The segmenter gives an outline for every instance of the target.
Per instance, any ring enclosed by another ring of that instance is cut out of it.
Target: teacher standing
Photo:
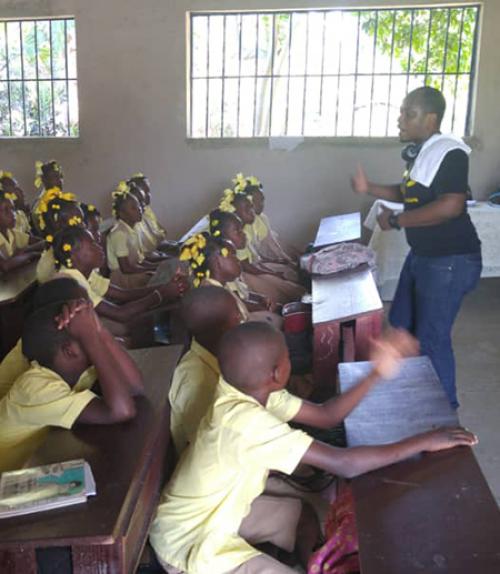
[[[458,408],[455,379],[455,363],[451,338],[452,327],[464,296],[477,285],[482,269],[481,244],[467,211],[466,197],[468,178],[470,148],[460,139],[440,132],[440,125],[445,112],[446,102],[441,92],[431,87],[423,87],[410,92],[403,101],[398,122],[400,141],[408,144],[402,155],[406,165],[402,183],[395,185],[381,185],[370,182],[360,166],[352,179],[352,188],[358,193],[371,195],[384,200],[403,202],[405,211],[398,213],[384,206],[377,219],[382,230],[404,229],[410,250],[402,269],[389,317],[392,326],[405,328],[418,338],[422,353],[430,357],[452,406]]]

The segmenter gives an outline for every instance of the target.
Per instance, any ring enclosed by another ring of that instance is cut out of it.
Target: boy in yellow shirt
[[[15,469],[23,465],[45,437],[49,426],[58,426],[69,429],[76,423],[97,424],[108,424],[128,420],[135,416],[135,405],[132,396],[143,392],[141,375],[133,361],[122,347],[100,323],[89,301],[75,300],[64,303],[57,303],[40,308],[28,318],[23,328],[22,345],[23,354],[31,363],[30,369],[20,376],[0,403],[0,471]],[[102,399],[89,389],[98,378],[102,394]]]
[[[293,573],[292,569],[259,552],[252,545],[268,541],[288,551],[295,549],[304,567],[318,540],[319,530],[307,516],[301,501],[291,498],[277,498],[263,494],[270,470],[291,474],[301,462],[340,476],[351,477],[394,463],[423,451],[435,451],[461,445],[474,445],[478,440],[470,433],[460,428],[431,431],[390,445],[341,449],[317,441],[300,430],[292,430],[281,416],[265,408],[272,393],[283,393],[290,373],[290,363],[283,335],[265,323],[245,323],[226,333],[220,343],[218,357],[222,375],[217,388],[213,405],[201,422],[194,442],[185,452],[162,496],[150,534],[150,540],[164,568],[170,573],[205,574],[234,574]]]

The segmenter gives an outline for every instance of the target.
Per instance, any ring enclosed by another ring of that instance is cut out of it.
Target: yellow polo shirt
[[[113,271],[120,269],[119,265],[118,258],[123,257],[128,257],[131,261],[141,263],[144,259],[144,253],[138,233],[135,230],[122,220],[118,220],[110,232],[107,241],[107,258],[109,267]]]
[[[98,306],[105,297],[105,295],[109,288],[110,283],[110,279],[103,277],[96,268],[91,273],[88,279],[77,269],[71,269],[64,266],[61,268],[56,276],[64,275],[74,279],[86,290],[94,308]]]
[[[207,278],[203,280],[202,285],[211,285],[225,288],[227,290],[231,293],[235,299],[243,321],[248,321],[249,317],[249,312],[244,302],[241,297],[241,292],[238,285],[234,282],[229,282],[224,285],[218,281],[211,278]]]
[[[267,217],[262,214],[258,215],[256,214],[254,222],[252,225],[253,237],[259,242],[264,240],[268,236],[269,232],[269,227]]]
[[[134,229],[138,235],[143,249],[145,253],[153,251],[158,247],[158,241],[152,232],[144,219],[134,226]]]
[[[24,356],[22,352],[22,342],[20,338],[15,346],[11,350],[4,358],[0,364],[0,399],[2,399],[8,392],[17,378],[30,368],[30,363]]]
[[[157,239],[159,241],[166,238],[166,232],[159,223],[156,215],[150,205],[144,206],[143,218],[153,234]]]
[[[31,227],[30,223],[26,214],[23,210],[19,209],[20,210],[16,210],[16,220],[15,229],[29,235],[31,231]]]
[[[16,229],[8,229],[6,237],[3,233],[0,233],[0,252],[4,257],[9,258],[13,256],[17,250],[27,247],[29,243],[29,235],[23,232]]]
[[[57,272],[55,264],[55,260],[52,247],[50,247],[43,251],[37,265],[36,269],[37,279],[39,283],[44,283],[50,280]]]
[[[150,533],[150,540],[157,554],[167,563],[190,574],[221,574],[229,571],[256,556],[261,554],[238,535],[242,520],[249,513],[251,502],[264,491],[269,471],[274,470],[291,474],[313,442],[313,438],[299,430],[292,430],[283,418],[272,413],[253,398],[240,392],[221,378],[218,383],[213,406],[202,420],[195,441],[185,452],[162,496]]]
[[[86,370],[72,389],[57,373],[32,361],[31,367],[16,380],[5,397],[0,402],[0,471],[15,469],[22,466],[42,442],[49,426],[71,428],[82,411],[96,396],[90,389],[96,380],[96,373],[93,367]]]

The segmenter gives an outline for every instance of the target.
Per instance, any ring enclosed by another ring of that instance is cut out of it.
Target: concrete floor
[[[481,279],[478,288],[465,299],[454,327],[453,337],[457,368],[457,385],[460,405],[459,417],[462,424],[478,435],[480,443],[473,449],[493,493],[500,506],[500,279]]]

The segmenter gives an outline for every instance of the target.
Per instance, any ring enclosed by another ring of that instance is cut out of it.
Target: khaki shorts
[[[254,545],[265,542],[269,542],[291,553],[295,545],[297,526],[302,510],[302,502],[296,498],[268,496],[264,494],[256,498],[252,503],[250,512],[242,522],[238,534],[250,544]],[[270,557],[263,554],[252,558],[226,574],[290,574],[296,572]],[[183,572],[165,563],[160,559],[161,564],[168,574],[184,574]]]

